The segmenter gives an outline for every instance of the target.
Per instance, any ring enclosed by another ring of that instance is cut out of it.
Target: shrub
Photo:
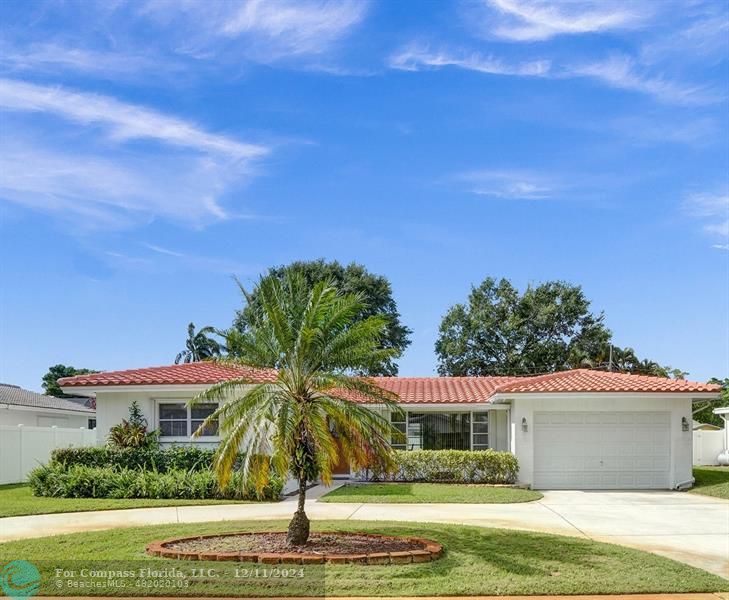
[[[51,462],[57,463],[70,467],[76,465],[98,467],[109,467],[126,469],[153,470],[163,473],[172,470],[198,471],[212,469],[214,450],[201,448],[194,446],[175,446],[163,449],[159,448],[114,448],[108,447],[58,448],[51,453]]]
[[[119,498],[206,499],[275,500],[279,499],[284,483],[273,476],[261,495],[257,495],[252,486],[243,482],[240,472],[234,473],[229,484],[221,489],[212,470],[191,470],[173,469],[163,472],[136,469],[92,466],[77,464],[69,466],[59,462],[52,462],[47,465],[39,466],[29,474],[28,481],[35,496],[83,498]]]
[[[396,472],[388,474],[375,467],[361,474],[364,479],[375,480],[437,482],[503,484],[515,483],[518,471],[518,462],[515,456],[508,452],[489,450],[480,451],[440,450],[395,451],[397,466]]]
[[[123,419],[121,423],[114,426],[110,429],[108,440],[109,446],[116,448],[151,448],[158,447],[159,443],[159,435],[155,432],[149,432],[147,428],[147,420],[143,415],[137,402],[133,401],[129,408],[129,420]]]

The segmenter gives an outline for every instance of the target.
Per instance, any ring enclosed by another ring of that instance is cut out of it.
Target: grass
[[[385,522],[314,521],[314,531],[368,531],[386,534],[424,536],[441,542],[447,548],[444,557],[431,563],[379,566],[351,565],[302,566],[290,565],[270,566],[228,562],[195,562],[149,557],[144,552],[145,545],[154,540],[208,533],[254,530],[285,530],[284,521],[225,522],[154,526],[79,533],[0,544],[0,564],[19,559],[31,560],[41,572],[41,595],[276,596],[307,595],[311,596],[487,595],[671,593],[729,591],[729,581],[681,563],[633,549],[578,538],[536,533],[441,524],[409,524]],[[56,568],[68,572],[57,576]],[[109,581],[126,583],[123,587]],[[145,569],[156,572],[150,576]]]
[[[27,484],[0,485],[0,517],[55,513],[153,507],[196,505],[225,504],[241,503],[246,501],[227,500],[183,499],[116,499],[35,497]]]
[[[509,487],[498,487],[486,485],[468,484],[404,483],[369,483],[367,484],[348,484],[334,490],[322,497],[319,501],[328,502],[361,503],[516,503],[533,501],[542,498],[541,493],[531,490]]]
[[[716,497],[725,499],[729,499],[729,467],[721,467],[704,466],[700,467],[694,467],[693,474],[696,480],[694,486],[690,491],[694,493]]]

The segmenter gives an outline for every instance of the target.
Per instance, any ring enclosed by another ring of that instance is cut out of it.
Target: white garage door
[[[535,412],[534,417],[534,488],[547,489],[664,489],[669,487],[670,455],[670,412]]]

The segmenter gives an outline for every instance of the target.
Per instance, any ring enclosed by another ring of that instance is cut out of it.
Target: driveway
[[[350,519],[456,523],[537,531],[576,536],[628,546],[662,555],[729,578],[729,501],[699,495],[675,492],[630,492],[546,491],[541,501],[518,504],[348,504],[320,503],[315,499],[327,490],[319,485],[308,492],[307,512],[313,519]],[[286,519],[295,511],[295,500],[289,499],[280,503],[169,507],[10,517],[0,519],[0,541],[38,537],[57,534],[156,524],[234,520]]]

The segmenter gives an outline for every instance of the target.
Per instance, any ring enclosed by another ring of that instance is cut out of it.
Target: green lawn
[[[536,491],[509,487],[500,487],[472,484],[401,483],[371,483],[366,484],[348,484],[334,490],[322,497],[319,501],[328,502],[367,503],[514,503],[534,501],[542,498],[542,494]]]
[[[147,499],[111,499],[34,497],[28,485],[22,484],[0,485],[0,517],[67,512],[104,510],[151,507],[217,504],[230,504],[244,501],[226,500]]]
[[[694,486],[690,491],[694,493],[716,497],[725,499],[729,499],[729,467],[713,467],[708,466],[704,467],[694,467],[693,474],[696,480]]]
[[[41,595],[163,595],[167,596],[382,595],[489,595],[670,593],[729,591],[729,581],[692,567],[665,558],[624,547],[577,538],[527,532],[438,524],[408,524],[385,522],[313,522],[314,530],[367,531],[387,534],[424,536],[441,542],[447,550],[443,558],[430,563],[380,566],[346,565],[307,566],[281,565],[276,567],[228,562],[196,562],[148,557],[143,550],[153,540],[207,533],[253,530],[285,530],[286,522],[267,521],[258,523],[226,522],[155,526],[65,535],[0,544],[0,564],[19,559],[31,560],[41,572]],[[90,587],[88,581],[125,582],[125,587],[106,583],[101,587]],[[108,578],[108,570],[129,572]],[[178,569],[182,577],[171,576],[170,568]],[[140,570],[152,568],[157,573],[148,575]],[[57,577],[56,569],[68,572]],[[94,579],[88,571],[96,571]]]

